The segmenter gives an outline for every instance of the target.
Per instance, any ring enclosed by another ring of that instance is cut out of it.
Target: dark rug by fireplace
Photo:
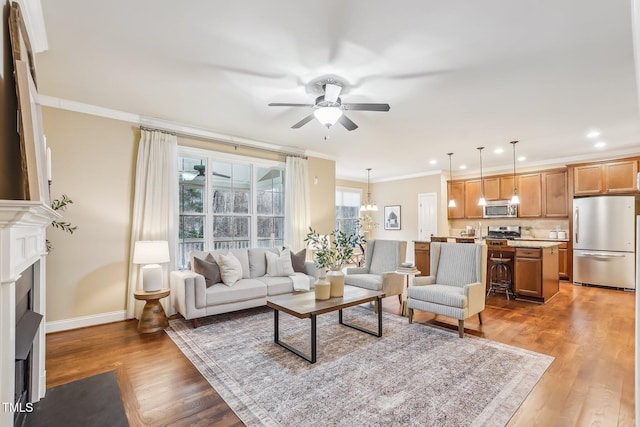
[[[468,335],[460,340],[457,333],[418,323],[409,324],[406,318],[384,312],[383,337],[379,338],[339,325],[336,312],[318,316],[318,362],[312,365],[273,342],[273,313],[268,307],[202,318],[201,326],[194,330],[190,322],[180,319],[171,321],[166,332],[247,426],[504,426],[516,411],[551,363],[552,357]],[[309,321],[282,314],[280,318],[280,339],[309,353]],[[370,307],[354,307],[344,311],[345,320],[373,330],[377,318]]]
[[[115,371],[111,371],[62,385],[47,390],[45,398],[35,404],[33,412],[28,415],[24,424],[25,427],[73,427],[77,426],[88,427],[125,427],[129,425],[127,419],[115,373]]]

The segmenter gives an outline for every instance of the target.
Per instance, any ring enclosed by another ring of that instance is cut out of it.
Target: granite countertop
[[[506,243],[509,247],[522,248],[548,248],[558,246],[562,241],[552,241],[530,240],[510,240]]]
[[[524,240],[529,241],[539,241],[558,242],[569,242],[569,238],[563,239],[542,238],[538,237],[538,238],[528,236],[530,237],[525,237],[515,238],[516,241],[520,241]]]

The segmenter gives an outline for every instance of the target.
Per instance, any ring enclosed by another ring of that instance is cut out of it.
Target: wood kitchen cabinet
[[[421,276],[430,276],[430,242],[414,241],[414,262],[417,269],[421,272]]]
[[[465,189],[465,185],[464,181],[456,181],[458,182],[453,182],[448,185],[449,191],[447,202],[452,198],[456,203],[456,207],[453,208],[449,207],[448,210],[448,219],[461,219],[465,217],[465,206],[464,199]]]
[[[518,216],[522,218],[535,217],[542,217],[542,173],[533,173],[518,176],[518,193],[520,200],[520,204],[518,208]]]
[[[559,292],[558,261],[558,246],[553,246],[548,248],[516,248],[515,255],[515,289],[516,295],[520,298],[543,302],[547,301]]]
[[[568,217],[569,208],[568,183],[566,170],[560,170],[562,171],[545,172],[543,176],[543,213],[545,217]]]
[[[514,178],[511,174],[510,176],[506,176],[500,177],[500,200],[509,200],[513,197],[514,182]]]
[[[609,194],[634,192],[638,190],[636,178],[638,173],[638,162],[634,160],[632,161],[626,161],[612,162],[603,164],[603,185],[605,193]]]
[[[565,280],[569,280],[568,267],[568,242],[562,242],[559,244],[558,255],[558,268],[559,278]]]
[[[573,166],[574,186],[574,195],[578,196],[587,195],[618,194],[638,193],[637,182],[638,160],[621,160],[610,162]]]
[[[495,177],[493,178],[484,178],[484,196],[487,201],[491,201],[500,200],[500,177]]]
[[[469,181],[465,181],[464,198],[465,201],[464,206],[465,218],[476,219],[483,218],[483,211],[482,206],[479,206],[478,203],[481,193],[481,180],[471,180]]]

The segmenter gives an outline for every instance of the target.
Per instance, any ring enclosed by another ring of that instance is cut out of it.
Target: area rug
[[[94,427],[125,427],[129,426],[116,377],[114,370],[51,388],[46,391],[45,397],[35,404],[33,412],[28,414],[23,427],[67,427],[71,426]]]
[[[374,426],[381,425],[446,426],[502,426],[506,424],[552,362],[552,357],[467,335],[461,340],[458,333],[419,323],[408,324],[407,318],[384,312],[383,337],[378,338],[338,324],[338,312],[320,315],[317,319],[317,364],[311,364],[273,342],[273,311],[263,308],[209,317],[201,320],[201,326],[193,330],[191,322],[180,319],[171,321],[167,333],[244,423],[249,426]],[[309,353],[310,321],[280,313],[280,340]],[[376,328],[377,317],[370,306],[360,306],[344,310],[344,321],[372,329]]]

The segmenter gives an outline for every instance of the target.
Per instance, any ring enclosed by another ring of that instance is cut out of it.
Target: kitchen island
[[[558,262],[559,242],[528,240],[507,240],[507,246],[488,247],[487,278],[487,290],[489,286],[490,271],[493,264],[488,258],[497,257],[510,258],[508,264],[513,274],[514,289],[517,299],[525,300],[534,302],[545,303],[559,292]],[[429,275],[429,265],[430,261],[429,252],[430,241],[414,241],[415,255],[415,264],[423,275]],[[477,243],[486,244],[486,240],[477,240]]]

